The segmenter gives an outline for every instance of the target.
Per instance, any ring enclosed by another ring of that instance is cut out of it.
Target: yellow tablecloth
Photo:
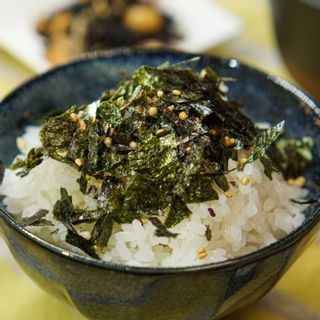
[[[281,280],[272,292],[259,302],[252,306],[228,318],[228,320],[305,320],[320,319],[320,243],[316,241]],[[211,49],[209,53],[235,57],[243,61],[251,64],[263,70],[271,72],[293,81],[283,65],[277,52],[272,30],[269,10],[267,0],[216,0],[242,17],[245,24],[243,33],[240,37],[217,48]],[[1,319],[10,320],[74,320],[85,319],[70,307],[52,298],[35,286],[20,270],[7,252],[0,255],[0,301]],[[5,95],[17,85],[29,77],[32,73],[0,50],[0,97]],[[6,250],[0,239],[0,251],[6,252]]]

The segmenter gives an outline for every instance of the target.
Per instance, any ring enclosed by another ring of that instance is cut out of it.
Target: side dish
[[[152,1],[128,0],[82,0],[72,6],[68,7],[45,18],[37,23],[37,30],[45,39],[47,48],[46,52],[46,56],[52,63],[61,63],[81,53],[92,50],[104,49],[122,46],[157,46],[173,44],[178,37],[176,29],[172,18],[160,12]]]

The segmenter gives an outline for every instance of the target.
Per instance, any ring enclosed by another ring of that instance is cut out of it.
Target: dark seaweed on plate
[[[45,157],[50,157],[71,166],[80,172],[79,187],[81,191],[97,200],[96,210],[75,208],[66,190],[61,187],[61,199],[55,204],[53,212],[55,219],[63,223],[68,230],[67,241],[79,247],[92,256],[93,246],[106,247],[112,232],[113,223],[130,223],[135,219],[149,218],[156,227],[156,235],[169,237],[175,235],[167,229],[177,224],[192,214],[186,204],[218,199],[218,193],[230,189],[225,175],[229,172],[228,159],[239,160],[239,169],[243,169],[246,164],[261,158],[266,174],[270,179],[273,169],[279,169],[286,177],[297,174],[303,170],[311,157],[312,142],[306,138],[300,142],[291,140],[274,143],[283,128],[284,120],[266,130],[259,129],[241,110],[241,103],[228,99],[222,89],[223,81],[209,66],[198,72],[182,63],[170,66],[167,62],[159,67],[141,66],[133,74],[131,79],[121,81],[117,86],[104,92],[100,99],[88,105],[72,106],[66,112],[46,119],[40,134],[43,147],[39,149],[32,149],[25,160],[18,160],[11,168],[23,168],[19,175],[25,175]],[[83,239],[76,231],[75,226],[84,222],[93,223],[92,236],[90,240]],[[210,238],[210,232],[207,227],[206,237]]]

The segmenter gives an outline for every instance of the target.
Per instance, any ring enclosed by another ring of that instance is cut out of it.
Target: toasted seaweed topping
[[[309,137],[305,137],[301,140],[287,139],[281,139],[274,144],[272,146],[268,151],[268,155],[272,162],[275,168],[281,172],[286,179],[292,178],[296,178],[301,175],[311,161],[312,159],[312,149],[314,144],[313,140]]]
[[[95,224],[92,233],[91,241],[96,245],[100,246],[101,247],[107,247],[108,243],[109,240],[112,233],[113,223],[113,219],[107,214],[99,218]]]
[[[70,196],[65,188],[60,189],[61,198],[55,204],[53,210],[53,214],[55,219],[63,224],[67,228],[68,232],[66,238],[66,242],[72,245],[77,247],[82,250],[90,256],[99,260],[99,256],[95,253],[94,246],[93,242],[84,238],[78,234],[72,223],[72,218],[75,213],[75,209],[72,202],[72,196]]]
[[[170,232],[161,221],[156,217],[150,217],[149,219],[152,224],[157,228],[155,231],[155,235],[159,237],[175,237],[179,234],[171,232]]]
[[[113,223],[131,223],[134,219],[149,218],[157,228],[156,235],[175,236],[167,230],[192,214],[187,206],[188,203],[209,201],[218,199],[218,190],[228,191],[229,185],[225,175],[229,172],[228,163],[229,159],[238,160],[244,154],[244,161],[239,160],[239,170],[247,164],[261,158],[266,174],[270,179],[274,167],[284,173],[285,177],[296,175],[304,169],[311,156],[310,152],[312,144],[309,139],[298,142],[290,141],[274,144],[284,125],[283,121],[266,130],[259,129],[241,110],[241,102],[228,100],[222,88],[223,80],[209,67],[198,72],[182,63],[171,66],[166,63],[158,67],[142,66],[134,72],[131,79],[120,82],[115,88],[105,91],[100,99],[88,105],[72,106],[64,113],[47,118],[41,129],[42,148],[31,150],[25,161],[18,160],[11,168],[22,168],[19,174],[24,176],[47,156],[76,168],[82,175],[78,181],[80,191],[97,199],[97,210],[90,210],[75,208],[72,203],[72,199],[65,189],[61,188],[61,199],[55,204],[53,212],[55,218],[66,226],[68,230],[67,241],[77,246],[92,256],[94,244],[105,248],[111,235]],[[77,234],[75,226],[83,222],[93,223],[92,238],[88,241]],[[281,164],[279,169],[274,163]],[[210,238],[209,230],[205,235]],[[276,150],[275,154],[270,150]]]
[[[44,209],[40,209],[42,210],[39,210],[34,214],[32,216],[21,219],[20,224],[25,227],[26,226],[54,226],[54,224],[50,221],[46,219],[45,218],[49,211]]]
[[[206,225],[205,238],[206,236],[207,241],[211,241],[212,237],[212,231],[209,225]]]
[[[13,164],[9,166],[9,169],[13,170],[22,168],[20,169],[22,170],[17,173],[18,176],[23,177],[27,175],[31,170],[40,164],[43,160],[45,156],[45,150],[42,148],[32,148],[29,152],[25,160],[17,159]]]

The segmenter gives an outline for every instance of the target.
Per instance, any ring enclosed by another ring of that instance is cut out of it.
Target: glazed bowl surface
[[[305,211],[306,219],[302,226],[284,238],[265,248],[248,255],[224,262],[193,267],[175,268],[153,268],[124,266],[100,261],[61,249],[38,238],[19,226],[9,214],[1,209],[0,216],[0,233],[7,244],[16,260],[25,272],[45,291],[70,303],[89,319],[96,320],[207,320],[218,319],[254,302],[269,291],[312,240],[320,217],[318,200]],[[96,99],[104,89],[117,85],[122,73],[131,74],[139,65],[146,64],[156,66],[166,61],[173,63],[192,58],[193,54],[164,50],[144,50],[123,49],[93,54],[50,71],[33,79],[17,89],[0,103],[0,157],[7,166],[18,152],[15,142],[16,137],[22,134],[25,126],[35,123],[50,111],[63,109],[70,105],[88,103]],[[282,120],[286,121],[285,136],[295,138],[310,136],[315,140],[314,160],[305,173],[310,197],[317,197],[320,178],[320,165],[317,160],[320,154],[320,129],[315,123],[319,123],[320,111],[314,102],[299,89],[286,81],[274,76],[265,74],[234,59],[228,59],[199,55],[201,59],[191,64],[198,70],[205,66],[212,66],[221,77],[234,78],[238,80],[229,83],[229,97],[244,101],[244,112],[256,121],[265,121],[276,123]]]

